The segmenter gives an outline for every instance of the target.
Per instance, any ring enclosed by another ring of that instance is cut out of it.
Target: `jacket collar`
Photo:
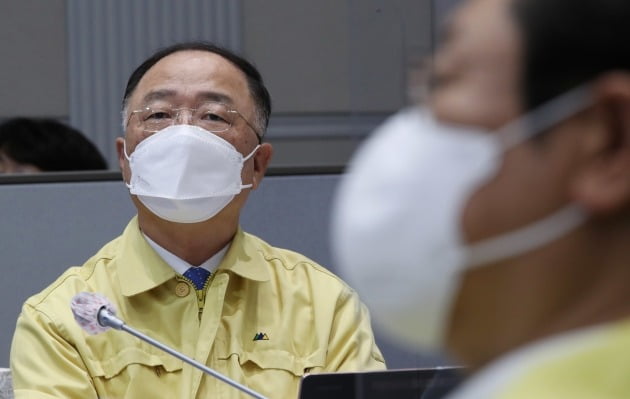
[[[267,261],[264,256],[262,250],[258,245],[259,240],[255,239],[244,231],[239,227],[226,254],[217,271],[225,270],[236,274],[244,278],[260,282],[268,281],[270,278],[266,265]]]
[[[129,297],[152,289],[175,277],[176,273],[173,268],[166,263],[149,244],[143,236],[138,225],[137,217],[134,217],[128,224],[121,237],[121,249],[116,260],[116,267],[122,294]],[[265,266],[266,262],[261,248],[257,246],[258,240],[253,240],[239,227],[230,246],[223,260],[218,267],[217,272],[224,271],[232,272],[244,278],[261,282],[269,280],[269,274]]]
[[[153,249],[145,239],[142,234],[138,224],[137,217],[134,217],[126,227],[121,238],[121,249],[116,260],[117,264],[117,271],[122,294],[125,296],[132,296],[149,290],[162,284],[175,276],[176,272]]]

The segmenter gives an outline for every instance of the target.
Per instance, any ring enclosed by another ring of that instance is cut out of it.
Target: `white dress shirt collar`
[[[165,249],[148,237],[146,234],[142,233],[144,237],[149,244],[165,262],[171,266],[178,274],[182,275],[185,271],[194,266]],[[212,273],[216,270],[230,246],[231,243],[229,243],[215,254],[197,267],[201,267]]]

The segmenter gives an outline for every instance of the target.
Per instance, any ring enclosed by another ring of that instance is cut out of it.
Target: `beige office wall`
[[[0,119],[17,115],[30,116],[45,116],[61,118],[68,118],[68,92],[65,0],[1,0],[0,5],[0,86]]]

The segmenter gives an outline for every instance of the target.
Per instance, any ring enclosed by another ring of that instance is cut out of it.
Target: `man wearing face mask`
[[[121,318],[140,331],[270,398],[296,398],[300,377],[309,372],[374,369],[384,369],[383,358],[375,344],[367,312],[354,291],[329,272],[300,254],[273,247],[239,229],[239,215],[251,189],[259,187],[272,154],[272,145],[262,142],[270,112],[270,98],[257,70],[250,63],[228,51],[205,43],[188,43],[162,49],[137,68],[129,79],[123,101],[123,124],[126,136],[116,142],[125,183],[138,212],[120,237],[106,245],[80,268],[71,268],[53,284],[27,301],[18,321],[11,352],[11,364],[16,398],[150,398],[159,397],[172,398],[241,397],[237,390],[122,332],[110,331],[89,337],[75,322],[69,304],[74,295],[83,291],[101,293],[115,305]]]
[[[468,367],[473,376],[451,398],[630,398],[630,304],[627,283],[630,279],[630,56],[622,41],[630,32],[630,2],[615,0],[470,0],[453,15],[434,65],[436,82],[425,109],[407,109],[389,120],[357,154],[337,198],[333,223],[334,249],[347,280],[361,292],[372,293],[366,300],[376,324],[418,349],[445,350]]]

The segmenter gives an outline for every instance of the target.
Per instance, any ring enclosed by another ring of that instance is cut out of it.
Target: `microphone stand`
[[[267,398],[247,387],[215,371],[187,356],[132,328],[126,325],[122,320],[118,318],[104,306],[98,311],[97,318],[98,322],[101,326],[115,328],[113,329],[122,330],[158,348],[187,363],[209,375],[214,377],[243,392],[254,398],[261,399],[267,399]]]

